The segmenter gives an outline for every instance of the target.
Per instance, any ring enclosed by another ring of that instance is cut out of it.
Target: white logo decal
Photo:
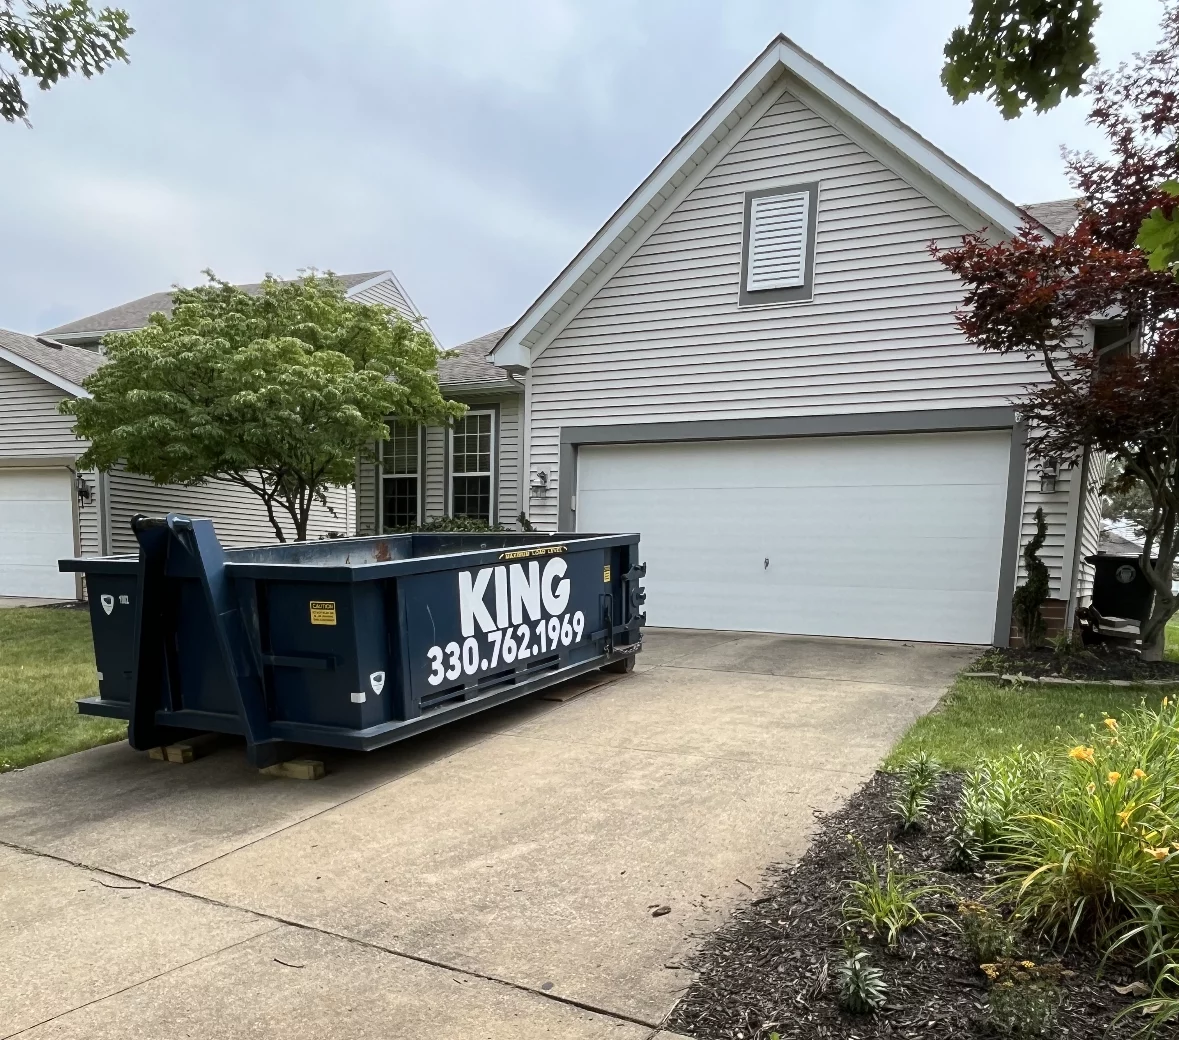
[[[379,696],[382,692],[385,684],[385,671],[377,671],[370,674],[369,678],[371,686],[375,694]]]
[[[122,605],[129,605],[129,595],[119,595],[119,603]]]
[[[350,693],[350,696],[352,703],[366,703],[366,695],[365,691],[355,691]]]
[[[100,594],[100,602],[104,611],[107,615],[111,615],[114,605],[114,597],[110,594]]]

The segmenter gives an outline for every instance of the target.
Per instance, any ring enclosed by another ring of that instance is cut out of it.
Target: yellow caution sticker
[[[312,625],[326,625],[333,626],[337,625],[336,605],[335,601],[310,601],[310,620]]]
[[[608,564],[603,567],[603,582],[608,584],[611,580],[611,566]]]

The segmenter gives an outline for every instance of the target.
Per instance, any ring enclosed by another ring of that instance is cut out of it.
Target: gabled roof
[[[623,263],[764,112],[786,91],[835,125],[874,156],[969,227],[988,228],[1003,238],[1014,234],[1026,218],[1016,206],[782,34],[775,39],[682,139],[503,337],[494,351],[493,361],[516,370],[527,368],[597,289]]]
[[[44,337],[33,337],[0,328],[0,358],[77,397],[90,396],[79,384],[102,364],[103,359],[97,352],[72,345],[56,343]]]
[[[107,333],[137,329],[146,326],[151,313],[162,312],[170,315],[172,310],[172,291],[158,292],[48,330],[42,335],[61,339],[65,341],[89,341],[99,339]],[[334,276],[351,292],[364,284],[385,277],[393,277],[391,271],[380,271],[339,275]],[[250,294],[256,294],[261,291],[262,283],[251,283],[237,286]]]
[[[1026,214],[1054,235],[1062,235],[1069,231],[1079,218],[1079,210],[1082,198],[1072,198],[1029,204],[1021,207]]]
[[[506,328],[482,336],[452,348],[458,354],[454,357],[441,360],[438,365],[438,380],[441,387],[448,391],[507,389],[522,393],[522,385],[513,381],[505,370],[492,363],[488,358],[489,353],[505,332]]]

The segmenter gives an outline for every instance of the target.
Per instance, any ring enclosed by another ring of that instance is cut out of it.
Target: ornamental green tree
[[[103,72],[116,61],[129,61],[123,43],[134,33],[125,10],[105,8],[95,11],[87,0],[67,0],[59,2],[0,0],[0,117],[9,122],[22,121],[28,126],[28,105],[22,80],[34,80],[40,89],[47,90],[61,79],[79,73],[88,78]],[[15,64],[15,69],[6,68],[5,57]]]
[[[1058,105],[1063,97],[1080,94],[1087,71],[1096,63],[1097,55],[1092,36],[1093,26],[1101,10],[1099,0],[973,0],[969,24],[955,29],[944,49],[946,61],[941,74],[942,83],[957,104],[976,94],[988,94],[1007,120],[1019,116],[1029,104],[1041,113]]]
[[[82,384],[91,396],[62,402],[61,411],[76,415],[75,433],[91,443],[78,465],[106,470],[120,463],[160,484],[200,485],[219,477],[257,494],[280,542],[287,539],[286,523],[296,540],[306,540],[309,516],[315,503],[327,508],[326,488],[352,484],[357,458],[370,444],[388,438],[387,416],[411,423],[447,423],[464,412],[464,406],[443,399],[435,375],[440,351],[427,330],[384,306],[348,300],[338,279],[312,273],[291,282],[267,277],[255,294],[206,274],[208,285],[174,291],[172,316],[156,312],[143,329],[110,335],[103,341],[108,361]]]

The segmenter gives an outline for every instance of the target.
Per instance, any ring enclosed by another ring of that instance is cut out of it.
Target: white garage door
[[[72,502],[72,484],[69,471],[63,468],[51,469],[0,468],[0,595],[54,598],[73,598],[75,594],[75,575],[59,573],[57,565],[58,559],[75,555]]]
[[[982,643],[993,639],[1006,499],[1010,436],[1006,431],[581,447],[578,453],[577,530],[589,532],[639,531],[642,558],[647,562],[648,622],[658,626]]]

